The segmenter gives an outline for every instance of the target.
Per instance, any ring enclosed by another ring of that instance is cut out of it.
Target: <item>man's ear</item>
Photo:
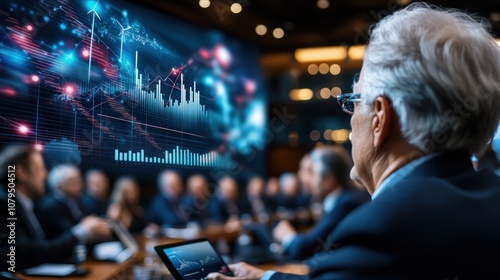
[[[380,148],[385,141],[390,135],[391,128],[394,117],[394,112],[392,108],[389,100],[384,97],[380,96],[375,99],[373,106],[374,110],[374,114],[372,122],[373,136],[373,144],[375,148]]]

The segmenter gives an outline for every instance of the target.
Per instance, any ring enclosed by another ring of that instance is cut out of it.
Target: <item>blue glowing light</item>
[[[128,14],[126,10],[123,10],[122,14],[124,14],[122,15],[126,17]]]
[[[45,22],[48,22],[49,21],[49,17],[48,16],[44,16],[43,18]]]
[[[101,10],[100,6],[102,6],[98,4],[96,7],[96,3],[99,1],[85,1],[85,7],[87,10],[88,11],[92,10],[95,7],[96,12],[99,14],[100,14]]]
[[[211,76],[206,76],[202,78],[202,82],[206,85],[208,86],[213,85],[214,80],[213,79]]]
[[[62,46],[64,46],[64,42],[63,41],[59,41],[59,45]]]
[[[62,30],[66,30],[66,25],[63,23],[60,24],[60,29]]]

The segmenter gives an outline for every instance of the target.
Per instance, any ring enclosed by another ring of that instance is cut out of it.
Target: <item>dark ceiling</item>
[[[260,46],[265,53],[270,53],[294,50],[299,47],[323,46],[330,45],[366,43],[368,27],[384,16],[402,7],[399,3],[410,2],[409,0],[351,0],[347,1],[329,0],[329,6],[326,10],[318,8],[316,0],[211,0],[211,5],[207,8],[201,8],[198,0],[140,0],[135,2],[153,9],[165,12],[204,26],[221,29],[232,35]],[[500,35],[500,0],[479,1],[463,0],[438,0],[429,2],[440,6],[458,8],[486,18],[490,21],[493,34]],[[265,24],[268,28],[267,34],[260,36],[255,33],[255,27],[259,24]],[[279,27],[285,30],[284,38],[277,39],[272,36],[272,29]],[[243,8],[240,14],[235,14],[230,11],[230,5],[236,2],[240,3]]]

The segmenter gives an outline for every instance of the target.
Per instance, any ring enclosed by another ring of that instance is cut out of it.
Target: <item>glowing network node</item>
[[[31,25],[27,25],[26,28],[28,31],[33,31],[33,26]]]
[[[27,134],[29,132],[29,128],[28,127],[24,125],[20,125],[18,130],[20,130],[18,131],[22,134]]]
[[[64,92],[67,94],[68,94],[72,95],[75,91],[75,88],[73,86],[69,85],[68,85],[64,88]]]
[[[89,50],[85,49],[82,51],[82,55],[85,57],[89,57],[90,53]]]
[[[38,82],[39,81],[39,77],[37,75],[33,75],[32,74],[31,79],[33,82]]]
[[[38,143],[39,144],[35,144],[34,147],[37,151],[42,151],[43,149],[43,145]]]

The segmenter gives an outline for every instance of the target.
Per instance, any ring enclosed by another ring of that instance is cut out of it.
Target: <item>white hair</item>
[[[370,42],[365,55],[361,81],[354,85],[355,91],[361,93],[364,103],[370,105],[379,96],[384,96],[391,100],[393,107],[398,114],[402,133],[409,143],[425,153],[449,151],[463,151],[472,154],[481,154],[492,137],[500,119],[500,49],[492,37],[479,22],[467,14],[454,10],[444,10],[425,4],[417,3],[409,6],[380,21],[371,32]]]
[[[49,188],[53,190],[54,191],[58,190],[59,187],[72,176],[76,174],[80,174],[80,171],[76,166],[68,164],[61,164],[63,165],[58,165],[51,169],[48,175],[47,181]]]

